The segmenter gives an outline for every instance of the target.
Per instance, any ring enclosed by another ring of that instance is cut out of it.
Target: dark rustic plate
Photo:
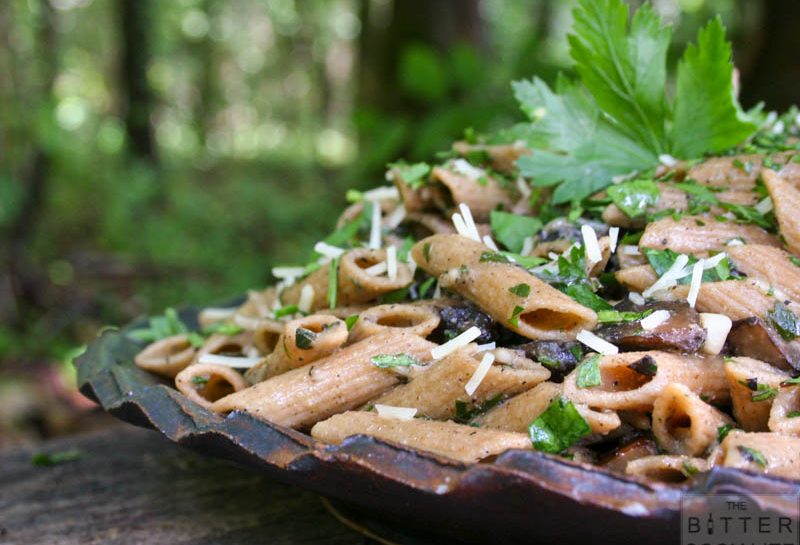
[[[366,436],[353,436],[337,447],[323,444],[302,433],[234,412],[226,417],[211,412],[190,401],[159,378],[134,366],[133,359],[142,346],[125,336],[126,331],[144,325],[141,320],[120,331],[104,331],[77,361],[79,389],[116,417],[139,426],[156,429],[172,441],[204,453],[242,463],[286,483],[297,485],[371,512],[384,521],[443,535],[449,542],[488,543],[530,542],[563,544],[584,542],[640,543],[645,535],[649,543],[678,543],[680,527],[679,509],[681,493],[798,494],[800,486],[795,482],[722,467],[697,475],[683,487],[647,482],[607,472],[534,451],[508,451],[490,463],[466,465]],[[797,518],[797,503],[776,501],[773,508]],[[196,309],[183,310],[181,319],[196,328]]]

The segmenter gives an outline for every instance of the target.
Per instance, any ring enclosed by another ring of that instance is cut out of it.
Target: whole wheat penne
[[[176,388],[190,399],[206,408],[210,408],[212,403],[232,393],[243,390],[250,385],[240,373],[230,367],[211,364],[194,364],[183,369],[175,378]]]
[[[473,422],[479,426],[523,433],[527,431],[528,427],[540,414],[546,410],[552,401],[563,393],[563,388],[561,384],[550,382],[542,382],[531,389],[513,397],[474,419]],[[594,434],[604,435],[620,426],[621,422],[617,414],[612,411],[601,411],[595,410],[584,404],[577,403],[575,407],[589,426]]]
[[[188,336],[184,334],[179,334],[162,339],[149,345],[136,355],[134,359],[135,364],[141,368],[173,379],[179,372],[192,363],[196,353],[195,349],[189,341]]]
[[[767,363],[747,357],[733,357],[726,362],[725,368],[730,390],[733,409],[733,415],[741,428],[748,431],[766,431],[773,401],[781,382],[789,378],[788,374],[775,368]]]
[[[364,303],[377,299],[380,295],[406,287],[413,281],[411,271],[406,263],[398,262],[397,277],[392,279],[385,275],[371,275],[365,270],[386,260],[386,250],[359,248],[344,253],[339,260],[337,294],[337,305],[350,305]],[[280,296],[284,304],[298,304],[304,286],[308,285],[313,288],[313,298],[310,310],[322,309],[328,306],[328,281],[330,274],[329,268],[332,262],[316,271],[303,280],[284,290]]]
[[[768,427],[770,431],[776,432],[788,435],[800,436],[800,388],[793,384],[781,387],[772,404],[769,416]]]
[[[217,412],[244,411],[256,417],[289,427],[305,428],[333,414],[360,406],[384,392],[399,382],[399,376],[373,364],[372,358],[379,355],[405,353],[423,363],[431,360],[430,352],[436,345],[416,335],[401,333],[381,333],[348,346],[329,356],[311,364],[292,370],[220,399],[211,408]]]
[[[412,232],[417,241],[435,234],[455,234],[456,232],[453,223],[436,214],[408,212],[402,224]]]
[[[683,216],[676,221],[670,216],[648,224],[639,242],[640,248],[669,249],[679,253],[692,254],[706,254],[711,251],[724,250],[727,242],[734,239],[740,239],[749,244],[759,244],[775,246],[779,246],[780,242],[777,237],[769,233],[760,227],[750,224],[741,224],[730,221],[719,221],[712,216],[704,215],[700,216]]]
[[[703,283],[699,291],[696,307],[702,312],[725,314],[733,320],[740,320],[755,316],[763,318],[767,312],[772,309],[779,300],[774,295],[769,295],[769,287],[755,279],[747,279],[743,280],[730,280],[722,282],[715,282]],[[791,303],[787,306],[795,313],[799,311],[797,304]]]
[[[504,326],[530,339],[553,340],[573,340],[581,329],[591,330],[596,325],[597,317],[594,311],[579,304],[569,297],[517,266],[505,263],[484,262],[453,269],[439,277],[440,286],[456,292],[472,301]],[[519,286],[527,286],[523,292],[515,291]]]
[[[245,356],[249,355],[250,349],[254,347],[253,342],[253,333],[246,331],[235,335],[215,334],[211,335],[197,352],[195,361],[205,354],[209,354],[231,356]]]
[[[387,173],[387,178],[391,180],[397,188],[407,213],[419,212],[433,207],[433,199],[431,187],[426,184],[416,189],[411,186],[402,176],[402,172],[400,168],[392,168]]]
[[[800,268],[792,262],[791,255],[781,248],[771,246],[748,244],[739,246],[730,246],[726,251],[736,269],[750,277],[760,279],[775,290],[786,295],[795,301],[800,301]]]
[[[482,222],[488,221],[490,212],[500,206],[507,206],[511,204],[510,197],[495,178],[484,173],[480,178],[473,179],[467,175],[456,172],[455,168],[451,165],[450,167],[434,167],[431,175],[434,180],[442,184],[445,190],[446,196],[440,198],[439,206],[446,211],[452,203],[459,204],[463,203],[469,206],[475,221]]]
[[[685,210],[688,206],[688,199],[686,193],[673,185],[668,183],[661,182],[657,184],[659,192],[659,196],[656,204],[648,209],[648,212],[657,212],[663,210],[673,210],[678,211]],[[602,218],[604,222],[610,225],[625,227],[641,226],[645,223],[645,218],[631,218],[620,209],[616,205],[612,203],[605,208],[602,214]]]
[[[361,313],[350,333],[350,341],[353,342],[384,331],[400,330],[426,337],[431,334],[441,321],[439,314],[434,305],[426,303],[422,304],[390,304],[375,306]]]
[[[248,330],[255,328],[261,318],[272,317],[273,309],[278,300],[277,290],[273,287],[261,291],[252,290],[248,291],[247,299],[236,311],[233,316],[232,322]]]
[[[411,254],[416,264],[432,276],[436,277],[454,268],[479,262],[482,255],[491,251],[484,244],[456,234],[449,235],[442,234],[430,236],[418,242],[412,247]]]
[[[640,265],[621,269],[615,272],[615,276],[618,282],[622,284],[632,291],[640,293],[652,285],[658,280],[658,276],[649,264],[647,265]]]
[[[511,172],[515,167],[516,160],[523,156],[532,153],[521,140],[510,144],[496,144],[492,145],[480,144],[471,144],[464,141],[458,141],[453,144],[453,149],[462,156],[466,156],[472,153],[479,152],[485,152],[488,156],[494,169],[501,172]]]
[[[323,314],[313,314],[287,322],[284,326],[284,330],[279,339],[277,347],[263,362],[252,368],[246,373],[247,379],[252,383],[259,382],[330,355],[348,341],[348,332],[345,322],[331,315]]]
[[[687,178],[695,180],[702,184],[731,190],[748,192],[753,190],[759,177],[763,172],[761,167],[764,156],[756,154],[710,158],[690,168],[687,174]],[[770,159],[774,162],[785,164],[780,171],[787,179],[794,180],[800,179],[800,164],[789,160],[791,156],[789,153],[779,153],[770,155]]]
[[[673,483],[685,481],[695,473],[709,470],[709,464],[706,459],[682,455],[662,455],[658,454],[639,458],[627,463],[625,473],[632,476],[643,477],[660,481]]]
[[[778,223],[780,232],[789,250],[796,255],[800,255],[800,216],[798,212],[800,205],[800,189],[790,183],[780,174],[770,169],[762,169],[762,176],[773,203],[774,213]]]
[[[772,475],[794,479],[800,478],[800,438],[776,433],[749,433],[732,429],[721,444],[721,465],[763,472]]]
[[[570,373],[564,380],[564,396],[576,403],[583,403],[595,408],[622,410],[651,411],[658,394],[671,382],[684,384],[696,393],[701,394],[714,402],[720,402],[729,398],[728,387],[722,360],[717,358],[675,354],[661,351],[619,353],[611,356],[603,356],[599,361],[601,385],[581,388],[577,384],[578,369]]]
[[[654,403],[652,418],[652,429],[659,445],[669,453],[696,456],[702,455],[715,441],[719,427],[732,422],[730,418],[719,410],[705,402],[687,386],[677,383],[669,383],[658,395]]]
[[[279,320],[269,319],[261,319],[253,331],[252,341],[254,346],[258,349],[259,353],[263,355],[267,355],[272,353],[278,345],[279,340],[284,328],[285,324]]]
[[[527,365],[508,365],[498,362],[493,364],[473,394],[469,395],[465,390],[465,386],[475,373],[481,361],[480,354],[474,354],[474,345],[460,349],[441,360],[430,365],[428,369],[406,384],[397,387],[374,400],[373,403],[386,405],[417,408],[419,414],[435,420],[453,419],[457,415],[456,402],[480,406],[499,395],[510,396],[529,389],[549,378],[551,373],[539,364],[526,359]]]
[[[531,449],[531,441],[525,434],[478,428],[449,422],[430,421],[422,419],[410,421],[383,417],[373,412],[350,411],[342,414],[338,414],[316,424],[311,431],[313,437],[329,443],[340,443],[347,437],[359,434],[368,435],[454,459],[466,463],[474,463],[499,454],[509,449]]]

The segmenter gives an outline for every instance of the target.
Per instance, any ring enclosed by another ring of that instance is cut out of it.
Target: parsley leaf
[[[725,438],[728,434],[735,426],[729,423],[721,426],[717,428],[717,442],[722,443]]]
[[[551,402],[547,409],[536,418],[529,426],[528,430],[533,445],[536,450],[557,454],[563,451],[585,436],[591,434],[591,429],[583,418],[578,412],[573,403],[560,396]]]
[[[317,335],[316,333],[308,329],[301,327],[297,327],[295,335],[295,343],[297,347],[303,350],[311,349],[313,344],[316,339]]]
[[[71,449],[71,450],[49,453],[36,453],[31,458],[32,465],[40,467],[45,467],[62,464],[80,459],[83,455],[83,452],[77,449]]]
[[[467,402],[460,400],[456,400],[455,403],[456,416],[455,421],[459,423],[467,423],[471,420],[500,404],[505,398],[504,393],[499,393],[484,402],[483,404],[476,404],[470,408],[470,406]]]
[[[531,290],[530,285],[525,283],[521,283],[512,287],[507,290],[518,297],[526,298],[529,295]]]
[[[725,29],[718,17],[711,21],[699,32],[697,45],[689,44],[677,68],[676,93],[671,135],[672,145],[671,152],[680,158],[696,158],[708,153],[717,153],[737,145],[754,133],[757,127],[745,114],[737,102],[733,88],[733,66],[731,62],[731,45],[725,38]]]
[[[601,377],[599,363],[601,356],[600,354],[594,354],[581,363],[577,368],[576,384],[578,388],[587,388],[600,385],[601,383]]]
[[[638,321],[655,311],[652,309],[648,309],[641,312],[629,311],[607,310],[601,310],[597,311],[598,323],[625,323]]]
[[[538,218],[499,211],[492,211],[490,217],[491,227],[496,239],[500,242],[509,250],[516,253],[521,251],[526,238],[536,234],[543,226],[542,222]]]
[[[592,292],[590,288],[584,284],[575,284],[564,287],[561,291],[580,304],[596,311],[610,310],[614,307],[604,299],[593,292]]]
[[[338,257],[332,260],[329,264],[328,273],[328,282],[327,301],[330,309],[335,308],[337,303],[338,279],[339,262],[340,258]]]
[[[428,164],[423,162],[411,164],[407,164],[402,162],[398,162],[387,165],[391,169],[395,169],[402,180],[414,190],[421,188],[427,181],[427,175],[431,172],[431,168]]]
[[[648,208],[655,205],[658,201],[660,193],[658,187],[654,181],[642,179],[643,180],[634,180],[610,186],[607,190],[607,192],[613,203],[629,217],[634,218],[644,215]]]
[[[767,463],[766,459],[763,454],[759,451],[753,448],[741,445],[740,444],[737,448],[741,455],[749,462],[753,462],[762,467],[766,467]]]
[[[359,314],[355,314],[348,316],[345,320],[345,322],[348,332],[352,330],[359,318]]]
[[[420,362],[414,357],[408,354],[401,353],[392,355],[388,354],[378,355],[371,358],[371,362],[376,366],[380,368],[405,367],[409,367],[413,365],[420,365]]]
[[[790,341],[796,338],[800,333],[800,324],[796,315],[783,303],[777,302],[771,310],[767,311],[766,316],[767,321],[775,328],[784,340]]]
[[[189,332],[188,327],[182,322],[173,308],[167,308],[162,316],[153,317],[149,319],[149,327],[133,330],[127,333],[128,337],[138,341],[150,343],[172,336]]]

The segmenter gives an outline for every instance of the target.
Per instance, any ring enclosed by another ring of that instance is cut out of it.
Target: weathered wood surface
[[[203,544],[260,545],[300,544],[347,545],[373,543],[335,520],[324,508],[317,496],[297,488],[281,485],[258,474],[223,461],[204,457],[172,444],[153,432],[129,427],[122,427],[108,432],[50,442],[35,451],[52,452],[78,448],[84,455],[76,461],[52,467],[34,467],[31,463],[32,449],[0,452],[0,544],[29,545],[125,545],[136,544],[159,545],[199,545]]]

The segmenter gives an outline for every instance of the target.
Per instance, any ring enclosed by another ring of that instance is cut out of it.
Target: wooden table
[[[279,484],[258,474],[223,461],[204,457],[172,444],[154,432],[125,426],[101,433],[48,442],[40,448],[0,452],[0,544],[107,545],[176,545],[191,544],[272,545],[306,543],[330,545],[345,545],[375,543],[340,523],[325,510],[318,496],[300,489]],[[76,461],[50,467],[34,467],[31,462],[32,453],[63,451],[77,448],[84,454]]]

